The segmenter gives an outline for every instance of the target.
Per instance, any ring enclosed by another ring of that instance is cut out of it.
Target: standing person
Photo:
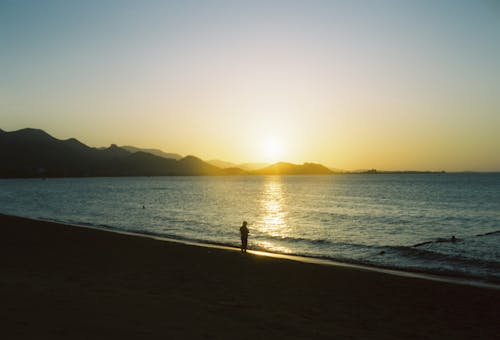
[[[249,230],[247,227],[247,222],[245,221],[243,221],[241,228],[240,226],[241,244],[241,251],[242,253],[246,253],[247,249],[248,238]]]

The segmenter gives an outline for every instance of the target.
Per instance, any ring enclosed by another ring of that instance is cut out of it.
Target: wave
[[[450,237],[452,238],[439,238],[435,240],[430,241],[426,241],[418,243],[412,246],[412,247],[416,248],[421,246],[436,243],[455,243],[461,241],[461,239],[455,238],[455,236]]]
[[[334,241],[326,239],[320,238],[315,239],[298,237],[289,237],[291,236],[283,237],[275,237],[264,235],[258,235],[253,237],[254,239],[259,240],[270,241],[291,244],[304,244],[311,245],[320,246],[343,247],[348,247],[368,249],[373,249],[377,250],[383,248],[384,246],[369,245],[357,243],[338,241]]]
[[[500,230],[496,230],[498,231],[494,231],[480,234],[474,235],[477,237],[487,236],[491,235],[500,234]]]
[[[424,241],[413,245],[412,247],[419,247],[430,244],[437,243],[453,243],[463,241],[464,239],[459,238],[455,238],[455,236],[450,237],[452,238],[438,238],[434,240]],[[500,230],[489,232],[474,235],[473,237],[480,237],[493,235],[500,234]]]
[[[462,254],[448,254],[437,251],[412,247],[400,246],[387,247],[385,252],[396,259],[390,262],[390,266],[394,265],[406,270],[415,270],[435,274],[448,275],[481,279],[485,279],[489,281],[500,282],[500,261],[482,259],[465,256]]]
[[[282,243],[289,246],[292,252],[284,252],[264,246],[259,246],[257,242],[249,249],[292,255],[370,266],[388,269],[394,269],[431,274],[446,275],[479,280],[484,280],[500,284],[500,262],[483,260],[459,255],[446,254],[431,250],[419,248],[415,246],[388,246],[370,245],[346,242],[335,242],[325,239],[313,239],[297,237],[285,237],[279,238],[259,235],[254,237],[255,241],[269,241]],[[85,221],[65,220],[38,218],[61,223],[68,223],[74,225],[118,232],[123,232],[194,243],[233,247],[239,247],[238,242],[222,241],[216,241],[200,237],[182,235],[171,233],[134,228],[127,228]],[[323,252],[319,251],[318,245],[323,248]],[[362,256],[353,256],[353,254],[362,254]],[[492,232],[487,234],[495,234],[499,232]],[[434,243],[433,240],[426,243]]]
[[[278,239],[287,243],[307,243],[311,245],[320,245],[328,247],[330,251],[328,255],[300,250],[293,253],[297,255],[318,258],[342,262],[380,267],[390,269],[395,269],[433,274],[455,276],[489,281],[500,283],[500,261],[480,259],[457,254],[444,253],[437,250],[422,249],[411,246],[387,246],[371,245],[343,242],[334,242],[323,239],[312,239],[287,237]],[[439,239],[436,243],[443,243]]]
[[[422,249],[418,249],[413,247],[396,246],[394,247],[387,247],[405,256],[424,260],[435,261],[443,261],[450,264],[454,263],[461,265],[479,265],[497,269],[500,274],[500,262],[496,261],[480,260],[481,259],[472,258],[461,255],[454,255],[446,254],[434,251]]]
[[[290,243],[307,243],[319,245],[317,244],[323,244],[327,245],[329,244],[333,245],[340,244],[339,242],[333,242],[329,240],[325,239],[315,239],[296,237],[279,237],[259,236],[255,236],[256,239],[261,239],[277,241],[285,242]]]

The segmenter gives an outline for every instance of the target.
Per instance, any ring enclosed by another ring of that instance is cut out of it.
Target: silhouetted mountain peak
[[[190,167],[197,167],[203,164],[211,167],[216,168],[216,167],[212,165],[205,162],[199,158],[195,156],[191,155],[189,155],[179,160],[178,162],[182,165]]]
[[[259,170],[254,171],[253,173],[258,174],[296,175],[305,174],[330,174],[333,172],[326,167],[320,164],[314,163],[304,163],[300,165],[284,162],[279,162]]]
[[[178,161],[180,167],[186,174],[213,175],[219,175],[224,174],[222,170],[215,166],[205,162],[199,158],[191,155],[189,155]]]
[[[68,139],[63,141],[65,144],[75,148],[88,149],[90,149],[91,148],[87,146],[76,139],[74,138],[70,138]]]
[[[206,162],[208,163],[223,169],[230,168],[236,168],[237,166],[236,164],[229,162],[217,159],[213,159]]]
[[[257,163],[253,162],[251,163],[244,163],[236,165],[237,167],[247,171],[252,171],[261,169],[270,165],[271,164],[265,163]]]
[[[25,129],[22,129],[10,132],[6,132],[6,133],[11,135],[12,136],[20,138],[30,138],[43,139],[58,140],[41,129],[27,128],[23,128]]]
[[[284,162],[280,162],[276,163],[273,165],[272,166],[278,167],[282,167],[293,166],[293,164],[292,163]]]
[[[204,162],[199,158],[197,157],[192,155],[188,155],[181,159],[182,162]]]
[[[110,154],[114,156],[125,157],[125,156],[129,156],[131,153],[119,147],[115,144],[111,144],[108,148],[103,150],[105,153]]]
[[[303,163],[302,170],[309,173],[320,174],[329,174],[333,172],[328,168],[324,166],[321,164],[309,162]]]
[[[12,131],[10,132],[15,133],[40,133],[48,135],[44,130],[40,129],[27,127],[28,128],[23,128],[18,130]]]
[[[158,149],[148,148],[140,148],[132,146],[120,146],[120,149],[121,148],[132,153],[141,152],[143,152],[157,156],[169,159],[173,159],[178,160],[182,158],[182,156],[178,154],[174,153],[168,153]]]
[[[35,134],[49,136],[53,138],[53,137],[48,134],[48,133],[41,129],[31,128],[25,128],[14,131],[12,131],[12,133],[23,134]]]

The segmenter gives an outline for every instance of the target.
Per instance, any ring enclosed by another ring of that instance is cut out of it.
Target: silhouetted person
[[[241,228],[240,226],[241,244],[241,251],[242,253],[246,253],[247,249],[248,239],[249,230],[247,227],[247,222],[245,221],[243,221]]]
[[[457,241],[456,237],[453,235],[451,239],[451,242],[454,243]]]

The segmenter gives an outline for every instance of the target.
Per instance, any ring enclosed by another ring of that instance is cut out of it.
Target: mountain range
[[[266,163],[243,163],[237,164],[221,160],[215,159],[208,161],[207,162],[220,168],[239,168],[243,170],[250,171],[258,170],[268,166],[272,164]]]
[[[138,152],[140,151],[152,154],[160,157],[178,160],[182,158],[184,158],[180,155],[175,153],[167,153],[163,151],[158,149],[146,148],[140,148],[132,146],[120,146],[120,148],[124,149],[132,153]],[[216,166],[218,165],[214,164],[212,164]]]
[[[101,176],[158,176],[235,175],[299,174],[332,174],[331,170],[319,164],[311,163],[306,163],[299,165],[288,163],[278,163],[255,170],[243,169],[230,163],[223,167],[219,167],[204,161],[194,156],[183,157],[177,154],[167,153],[157,149],[143,149],[130,146],[119,147],[113,144],[107,148],[96,148],[90,147],[73,138],[60,140],[39,129],[26,128],[17,131],[7,132],[0,129],[0,178],[30,177],[78,177]]]

